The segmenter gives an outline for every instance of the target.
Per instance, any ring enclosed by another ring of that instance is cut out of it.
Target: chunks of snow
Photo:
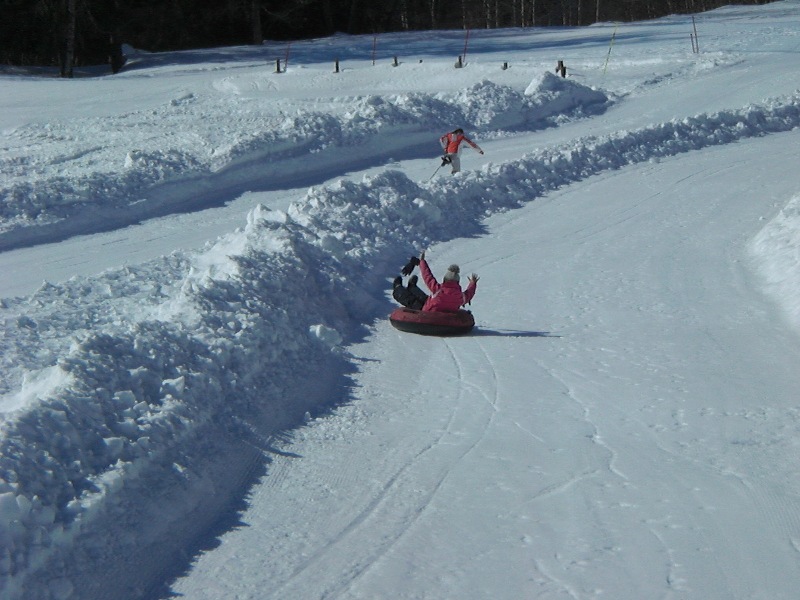
[[[318,324],[310,326],[309,330],[312,336],[314,337],[324,344],[330,347],[335,347],[341,344],[342,340],[342,336],[335,330],[321,324]]]

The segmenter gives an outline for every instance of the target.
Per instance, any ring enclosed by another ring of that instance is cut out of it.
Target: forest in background
[[[721,0],[0,0],[3,17],[0,21],[0,64],[19,66],[60,66],[62,76],[72,76],[72,67],[111,63],[115,73],[121,66],[120,43],[153,52],[197,48],[252,44],[259,45],[265,40],[289,40],[321,37],[337,33],[358,34],[416,30],[469,29],[545,26],[580,26],[600,22],[621,22],[651,19],[671,14],[693,14],[732,3]],[[771,0],[739,0],[736,4],[765,4]]]

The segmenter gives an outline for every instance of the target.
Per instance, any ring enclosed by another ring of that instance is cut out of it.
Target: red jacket
[[[462,141],[465,141],[475,149],[480,152],[482,152],[479,146],[463,134],[458,134],[451,132],[444,135],[440,138],[440,142],[445,152],[449,154],[455,154],[459,152],[459,148]]]
[[[466,289],[463,292],[458,282],[454,281],[446,281],[440,284],[433,275],[425,259],[421,259],[419,266],[423,279],[431,294],[422,309],[424,311],[457,312],[464,305],[470,302],[474,296],[476,291],[476,282],[470,281]]]

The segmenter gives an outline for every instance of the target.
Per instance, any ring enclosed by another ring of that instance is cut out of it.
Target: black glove
[[[451,158],[448,156],[446,155],[442,157],[442,162],[441,166],[444,166],[451,163]]]
[[[407,264],[403,267],[402,271],[401,271],[403,275],[410,275],[414,269],[420,262],[418,258],[414,256],[412,256]]]

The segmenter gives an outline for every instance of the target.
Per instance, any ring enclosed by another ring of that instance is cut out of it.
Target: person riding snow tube
[[[451,265],[445,274],[441,285],[431,272],[423,253],[420,258],[413,257],[402,270],[402,275],[411,275],[407,286],[402,285],[402,277],[398,276],[393,282],[393,297],[403,305],[392,312],[389,317],[391,325],[401,331],[415,334],[435,336],[451,336],[468,334],[476,323],[471,312],[460,308],[470,302],[476,291],[478,276],[473,274],[465,291],[459,285],[460,271],[458,265]],[[428,297],[417,285],[418,277],[410,274],[418,264],[424,280],[432,293]]]
[[[423,252],[419,259],[413,256],[407,265],[403,268],[402,273],[408,276],[418,264],[425,284],[431,292],[430,296],[425,295],[423,291],[416,286],[418,280],[415,275],[410,278],[408,286],[403,286],[401,276],[394,279],[393,286],[393,297],[402,305],[413,309],[434,312],[456,312],[463,306],[470,303],[476,292],[479,277],[475,274],[470,275],[466,289],[462,290],[459,282],[460,278],[460,269],[458,265],[450,265],[440,284],[432,273]]]

